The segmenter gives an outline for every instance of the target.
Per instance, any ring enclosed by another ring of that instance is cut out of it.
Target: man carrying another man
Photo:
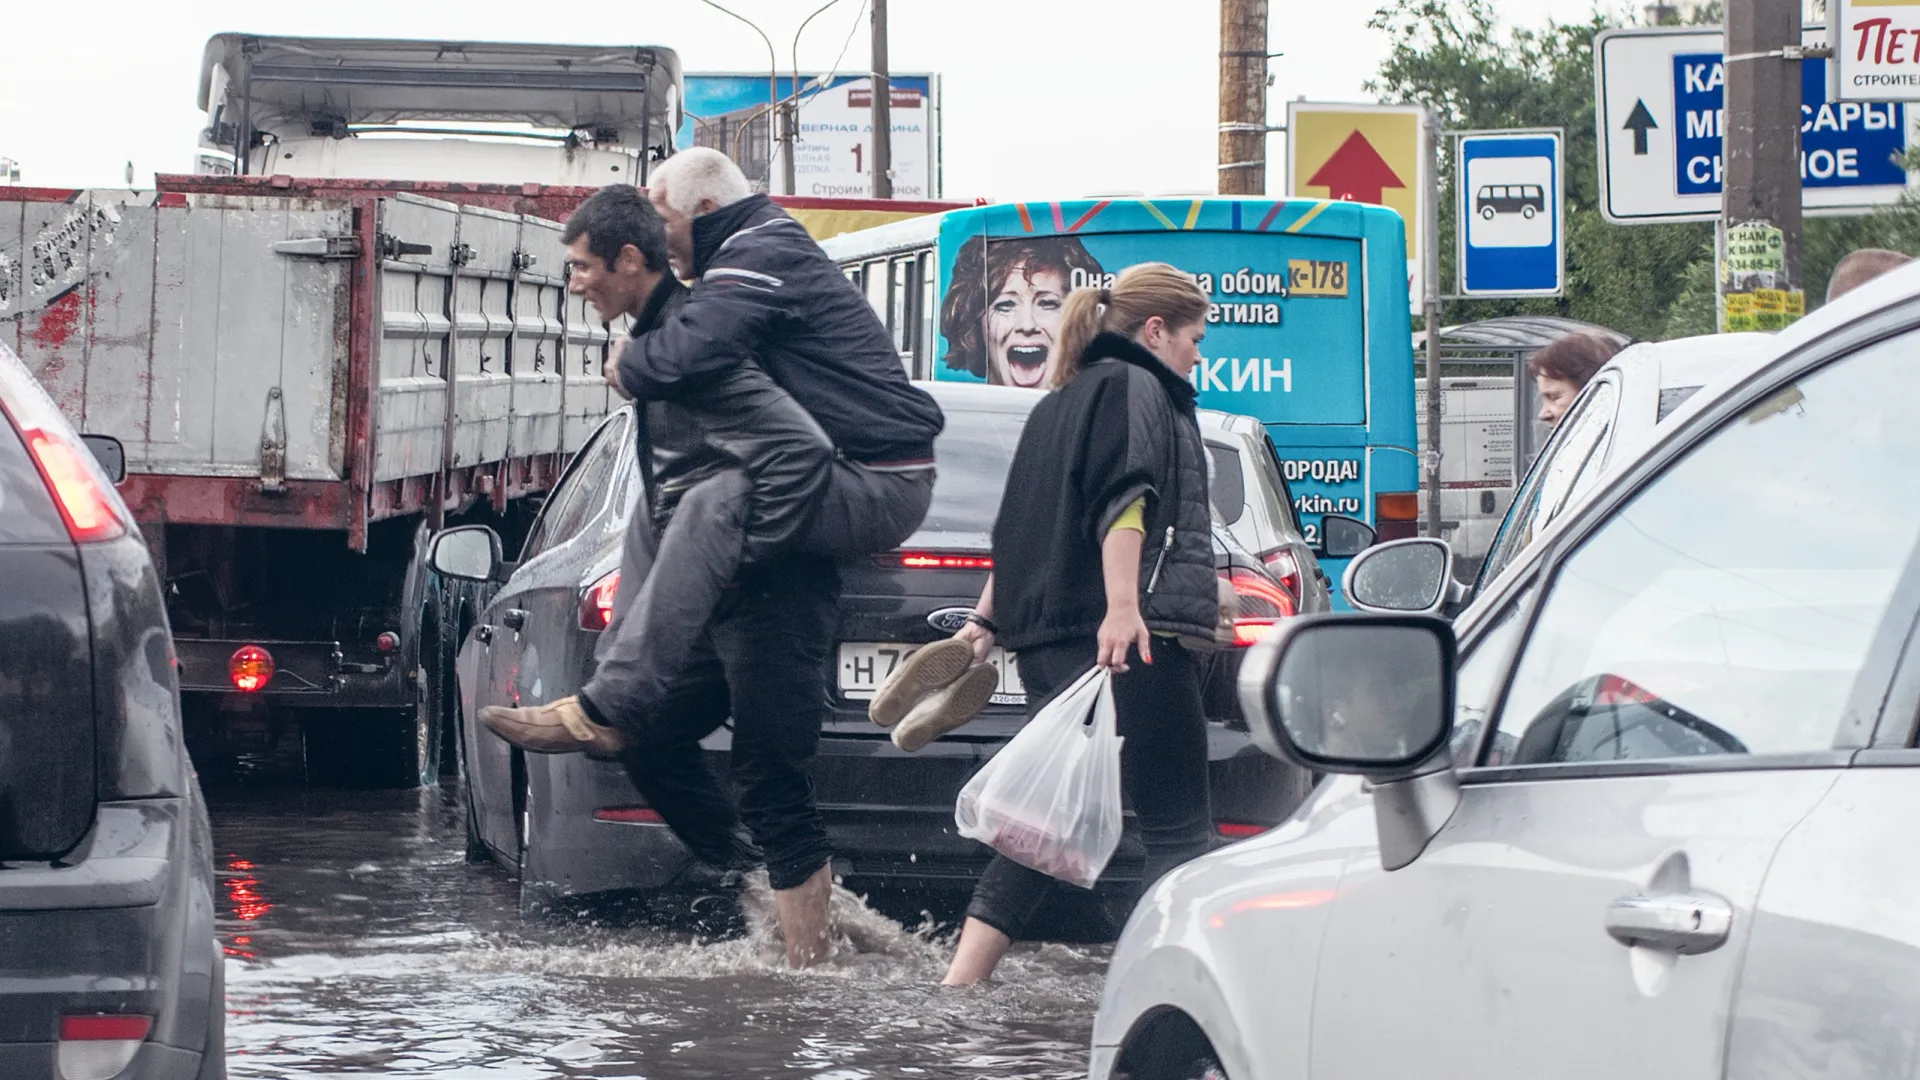
[[[639,791],[702,862],[727,869],[767,864],[790,964],[803,967],[827,954],[830,849],[807,774],[827,708],[827,650],[833,640],[839,584],[832,558],[889,550],[917,529],[932,498],[934,437],[944,423],[936,403],[908,382],[887,329],[801,226],[763,196],[751,195],[737,167],[717,152],[697,148],[674,156],[657,170],[646,203],[633,188],[608,187],[588,200],[567,224],[573,291],[586,296],[604,320],[633,315],[633,339],[608,365],[609,381],[637,400],[647,507],[630,522],[613,623],[599,644],[597,672],[577,696],[530,708],[484,710],[482,721],[528,751],[618,754]],[[738,810],[706,767],[698,741],[732,718],[732,768],[742,793]],[[689,294],[666,266],[668,259],[699,287]]]

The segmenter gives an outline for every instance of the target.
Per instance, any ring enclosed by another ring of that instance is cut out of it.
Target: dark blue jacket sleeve
[[[675,400],[690,386],[697,385],[758,356],[758,344],[768,339],[784,313],[787,285],[778,274],[742,264],[762,260],[744,258],[733,262],[718,261],[702,278],[678,312],[656,329],[632,341],[622,354],[618,365],[622,384],[633,397],[643,400]]]

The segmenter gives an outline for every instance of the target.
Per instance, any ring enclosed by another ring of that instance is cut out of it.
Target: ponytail
[[[1111,288],[1079,288],[1070,293],[1063,305],[1060,328],[1050,357],[1046,385],[1051,389],[1066,385],[1078,373],[1092,339],[1103,331],[1130,337],[1140,332],[1150,318],[1158,316],[1173,327],[1187,326],[1206,318],[1210,301],[1189,275],[1165,263],[1146,263],[1127,268],[1118,275]]]

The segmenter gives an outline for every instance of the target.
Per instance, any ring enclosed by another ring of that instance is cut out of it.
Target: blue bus
[[[1308,541],[1318,550],[1321,517],[1334,512],[1367,521],[1385,540],[1415,535],[1418,511],[1414,378],[1404,223],[1393,210],[1325,200],[1205,197],[994,204],[958,209],[834,237],[823,244],[891,327],[908,371],[918,379],[1040,386],[1065,295],[1073,288],[1108,286],[1120,270],[1137,263],[1160,260],[1191,274],[1213,300],[1201,364],[1193,374],[1202,407],[1256,417],[1268,431]],[[1322,562],[1337,588],[1344,562]]]

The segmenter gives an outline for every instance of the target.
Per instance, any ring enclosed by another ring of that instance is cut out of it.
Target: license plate
[[[868,700],[903,661],[921,646],[916,645],[885,643],[841,643],[838,655],[838,685],[842,697],[849,700]],[[1002,705],[1025,705],[1026,695],[1018,675],[1013,655],[996,646],[989,649],[987,662],[998,673],[998,685],[990,701]]]

